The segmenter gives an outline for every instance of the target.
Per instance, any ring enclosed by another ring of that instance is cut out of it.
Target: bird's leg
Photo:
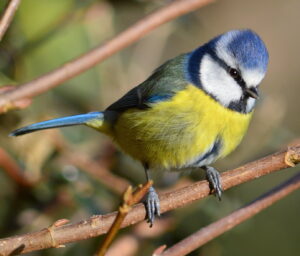
[[[151,186],[146,196],[144,204],[145,204],[146,211],[147,215],[147,222],[150,223],[150,227],[152,227],[155,219],[155,215],[160,216],[160,203],[158,195],[155,190],[153,186]],[[149,182],[150,178],[148,166],[144,165],[147,182],[148,180]]]
[[[206,178],[208,181],[211,189],[215,191],[214,192],[218,199],[221,200],[222,191],[223,191],[220,180],[220,175],[218,171],[214,168],[210,166],[203,166],[202,168],[205,170],[206,174]]]

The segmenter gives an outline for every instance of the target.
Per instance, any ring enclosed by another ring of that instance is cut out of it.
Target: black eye
[[[229,73],[231,76],[232,77],[236,80],[241,80],[241,78],[240,74],[236,69],[232,68],[230,68],[229,71]]]

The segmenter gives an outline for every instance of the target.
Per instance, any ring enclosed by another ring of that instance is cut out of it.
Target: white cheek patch
[[[203,56],[200,66],[200,79],[203,89],[207,92],[213,96],[221,103],[225,106],[227,106],[233,101],[238,101],[242,98],[243,93],[241,88],[235,81],[215,60],[210,57],[211,56],[207,54]]]
[[[264,78],[265,74],[263,71],[259,70],[253,70],[245,69],[241,68],[241,73],[243,78],[245,82],[247,87],[255,87],[259,85],[263,78]]]

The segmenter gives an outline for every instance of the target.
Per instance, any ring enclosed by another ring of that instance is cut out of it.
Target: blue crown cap
[[[262,72],[266,72],[269,58],[268,52],[264,43],[257,34],[249,29],[243,30],[232,30],[216,37],[211,40],[207,43],[191,52],[187,54],[186,62],[185,63],[186,67],[185,74],[188,81],[190,81],[196,85],[201,86],[199,74],[200,63],[203,56],[207,53],[209,53],[213,56],[215,55],[217,50],[216,47],[220,47],[222,48],[235,58],[239,65],[249,69],[258,69],[262,71]]]
[[[266,73],[269,57],[268,52],[264,43],[258,35],[254,32],[248,29],[244,30],[236,30],[230,31],[226,33],[215,39],[215,43],[223,40],[230,36],[231,40],[228,41],[228,46],[224,45],[230,53],[235,57],[239,64],[245,68],[254,69],[259,69]]]

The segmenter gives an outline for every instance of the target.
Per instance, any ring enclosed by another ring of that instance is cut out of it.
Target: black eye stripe
[[[227,70],[228,74],[243,88],[247,87],[246,86],[245,82],[242,77],[239,71],[233,68],[228,67]]]
[[[241,76],[239,71],[233,68],[229,68],[228,71],[228,72],[231,76],[233,78],[236,80],[241,80]]]
[[[223,60],[219,58],[215,52],[216,51],[210,50],[212,51],[209,51],[210,56],[222,67],[226,70],[231,77],[233,77],[233,78],[237,83],[243,90],[246,88],[246,84],[241,75],[239,71],[233,68],[232,68],[226,64]],[[235,71],[238,73],[237,77],[235,77],[230,74],[230,70],[235,73]]]

